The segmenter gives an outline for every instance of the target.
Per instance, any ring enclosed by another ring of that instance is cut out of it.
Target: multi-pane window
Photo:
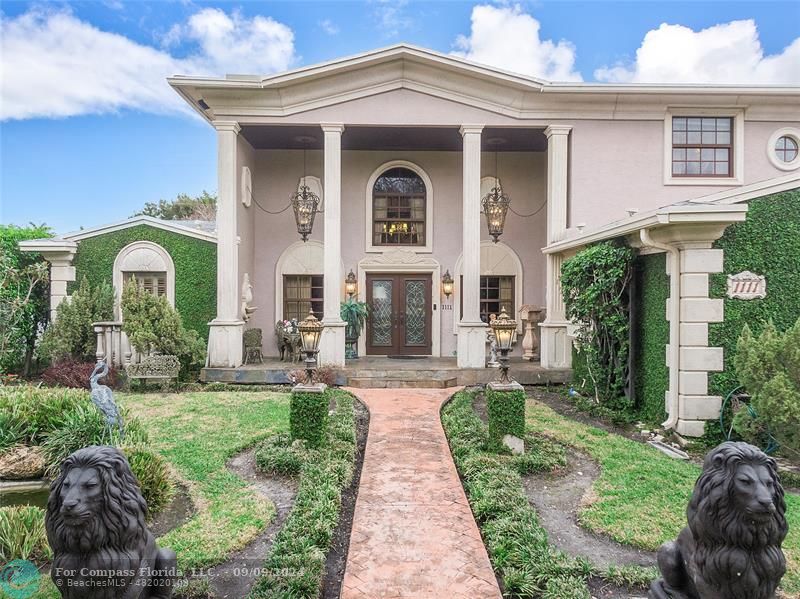
[[[373,245],[402,245],[425,246],[426,224],[426,188],[423,180],[418,174],[407,168],[398,167],[387,170],[377,179],[373,188],[373,228],[372,235]]]
[[[672,175],[678,177],[733,177],[732,167],[733,140],[733,119],[729,117],[683,117],[672,117]]]
[[[287,320],[296,319],[300,321],[304,320],[312,309],[317,318],[321,319],[323,311],[323,275],[283,275],[283,319]]]
[[[777,139],[775,147],[775,153],[779,160],[786,163],[790,163],[796,159],[798,155],[798,142],[792,137],[784,135]]]
[[[123,272],[123,281],[125,285],[135,277],[137,283],[139,287],[157,296],[166,296],[167,272]]]
[[[515,311],[514,299],[515,293],[515,276],[480,276],[480,317],[483,322],[488,323],[490,319],[491,314],[499,315],[502,307],[510,317],[514,319]],[[463,299],[461,309],[463,316]],[[463,275],[461,279],[463,289]]]

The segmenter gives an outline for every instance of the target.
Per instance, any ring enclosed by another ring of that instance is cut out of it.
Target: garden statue
[[[107,430],[110,434],[113,428],[117,428],[121,439],[124,435],[124,431],[122,419],[118,407],[115,402],[112,391],[108,386],[98,384],[99,380],[107,376],[108,372],[108,365],[104,360],[100,360],[97,364],[90,378],[91,394],[91,399],[94,404],[105,416]]]
[[[744,442],[724,442],[707,454],[687,509],[688,526],[682,530],[676,541],[664,543],[658,551],[658,564],[662,577],[651,584],[649,599],[773,599],[779,582],[787,567],[781,545],[788,532],[785,510],[784,493],[779,481],[775,461],[757,448]]]
[[[53,552],[51,576],[64,599],[104,599],[166,599],[171,597],[177,576],[177,558],[174,551],[158,547],[153,536],[146,526],[147,505],[125,455],[117,448],[106,446],[90,446],[74,452],[62,464],[60,474],[51,487],[45,519],[47,538]]]
[[[497,358],[497,341],[495,335],[491,326],[491,322],[496,319],[496,315],[491,313],[489,318],[490,322],[487,332],[487,340],[489,343],[489,358],[487,363],[487,367],[498,368],[500,365]]]
[[[253,300],[253,288],[248,273],[244,273],[241,294],[241,317],[244,322],[248,322],[251,316],[258,308],[250,305]]]

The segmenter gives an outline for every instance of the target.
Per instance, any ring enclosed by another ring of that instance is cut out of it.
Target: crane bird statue
[[[107,376],[108,372],[108,365],[104,360],[100,360],[97,364],[90,378],[91,394],[91,399],[95,406],[102,412],[105,417],[107,429],[110,435],[112,428],[117,428],[121,439],[124,435],[124,430],[121,416],[118,407],[115,402],[112,391],[109,387],[98,383],[99,380]]]

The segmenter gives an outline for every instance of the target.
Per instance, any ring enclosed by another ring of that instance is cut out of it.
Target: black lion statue
[[[707,454],[687,509],[688,526],[682,530],[676,541],[664,543],[658,551],[658,564],[662,577],[651,584],[650,599],[772,599],[786,568],[781,545],[788,531],[784,493],[779,481],[775,461],[754,446],[741,442],[724,442]]]
[[[64,599],[133,599],[170,598],[177,575],[177,560],[174,551],[159,548],[145,523],[147,507],[126,457],[118,448],[105,446],[91,446],[74,452],[63,463],[58,477],[51,486],[45,522],[48,541],[54,553],[51,575]]]

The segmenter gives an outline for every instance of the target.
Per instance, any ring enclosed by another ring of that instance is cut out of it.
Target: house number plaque
[[[766,279],[763,275],[758,275],[749,271],[744,271],[735,275],[728,275],[727,280],[727,297],[733,299],[741,299],[745,300],[760,299],[766,297]]]

